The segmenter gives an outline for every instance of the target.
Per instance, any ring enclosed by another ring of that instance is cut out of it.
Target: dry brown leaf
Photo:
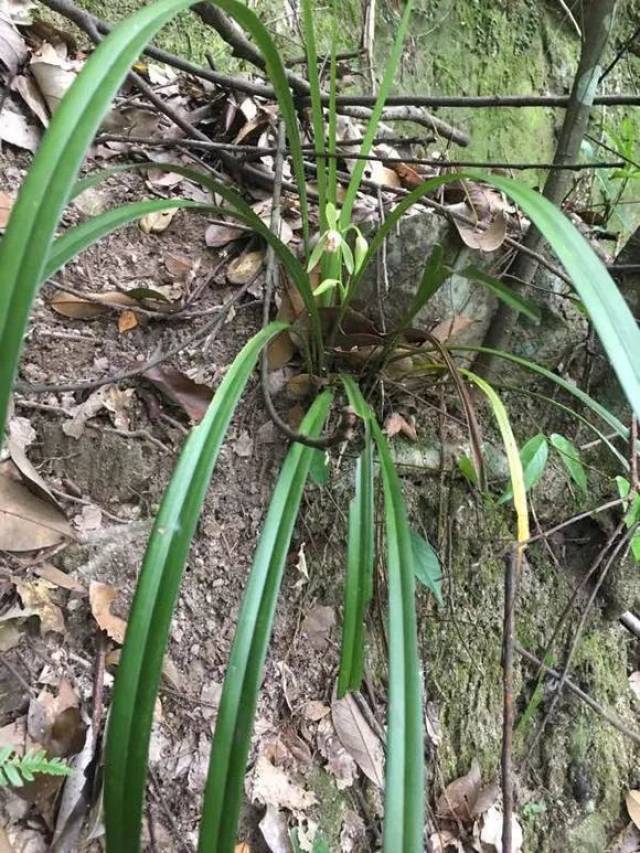
[[[11,88],[18,93],[25,103],[45,128],[49,125],[49,112],[41,91],[33,77],[22,74],[14,78]]]
[[[125,310],[119,314],[117,326],[119,333],[122,334],[132,330],[138,326],[138,315],[132,310]]]
[[[250,845],[246,842],[240,842],[235,845],[234,853],[251,853]]]
[[[333,607],[317,605],[310,610],[303,621],[301,627],[302,632],[306,635],[309,641],[309,645],[316,650],[322,650],[326,648],[328,644],[330,634],[336,623],[336,615]],[[304,555],[302,548],[300,554]]]
[[[314,377],[307,373],[302,373],[294,376],[289,379],[286,384],[286,389],[289,396],[298,399],[303,399],[311,394],[315,386]]]
[[[407,189],[413,189],[420,185],[425,179],[412,167],[404,163],[394,163],[392,166],[393,171],[397,174],[403,187]]]
[[[9,16],[5,11],[0,10],[0,64],[4,66],[8,71],[10,76],[15,75],[20,67],[25,61],[28,55],[28,48],[26,43],[18,30]]]
[[[140,219],[139,226],[142,231],[147,234],[155,233],[155,234],[164,232],[169,226],[177,212],[178,208],[168,208],[167,210],[155,211],[146,215]]]
[[[246,236],[248,232],[244,229],[231,225],[227,225],[215,223],[208,226],[205,232],[205,242],[207,246],[214,248],[221,248],[236,240]]]
[[[480,840],[484,843],[494,848],[498,853],[502,853],[502,834],[503,812],[494,805],[483,815],[482,828],[480,835]],[[516,815],[512,815],[512,853],[521,853],[524,839],[522,829]]]
[[[640,790],[629,790],[625,799],[627,810],[632,821],[637,828],[640,829]]]
[[[9,433],[6,443],[12,462],[22,481],[27,487],[39,497],[50,502],[59,508],[58,503],[44,480],[27,457],[25,448],[30,444],[35,437],[35,432],[32,437],[26,438],[22,423],[25,419],[17,418],[12,418],[9,423]]]
[[[146,371],[143,376],[153,384],[172,401],[181,406],[193,421],[197,423],[203,419],[214,392],[208,386],[195,382],[187,376],[174,368],[167,365],[159,365]]]
[[[45,688],[37,697],[31,700],[28,712],[27,723],[29,735],[35,742],[40,744],[53,756],[63,757],[79,752],[84,743],[85,726],[82,722],[79,705],[79,699],[71,684],[64,677],[59,683],[56,697]]]
[[[339,739],[330,716],[326,715],[319,720],[317,732],[317,744],[320,754],[327,760],[326,769],[336,780],[336,786],[340,791],[352,786],[358,774],[358,767],[354,759],[343,746]]]
[[[384,431],[388,437],[392,437],[396,435],[400,434],[412,441],[417,441],[417,435],[415,426],[406,420],[403,416],[398,413],[393,413],[385,420]]]
[[[229,283],[236,285],[243,285],[248,284],[254,280],[261,270],[265,259],[265,251],[261,249],[245,252],[229,264],[226,271],[226,277]]]
[[[473,819],[475,805],[481,786],[481,778],[479,764],[474,759],[470,771],[465,775],[455,780],[448,785],[438,799],[436,807],[436,813],[439,818],[463,821],[469,821]]]
[[[147,183],[152,187],[173,187],[180,183],[184,178],[184,176],[177,173],[152,168],[147,171]]]
[[[303,812],[317,802],[315,795],[293,782],[285,770],[273,764],[269,759],[266,754],[262,753],[258,757],[249,781],[252,801],[278,808],[285,808],[295,813]]]
[[[183,278],[190,273],[193,267],[193,263],[190,258],[180,255],[167,255],[164,259],[164,264],[167,271],[172,277],[179,278]]]
[[[50,503],[36,496],[22,484],[4,474],[0,474],[0,549],[12,552],[31,551],[59,544],[66,538],[74,538],[72,529],[61,511]]]
[[[44,42],[33,56],[30,63],[30,69],[49,108],[52,113],[56,110],[60,102],[75,80],[81,67],[81,63],[70,61],[66,55],[66,45],[54,45]]]
[[[50,305],[54,311],[64,316],[74,319],[93,319],[109,312],[109,306],[118,306],[127,308],[138,305],[137,300],[118,291],[108,291],[101,293],[92,294],[92,301],[88,300],[70,293],[59,291],[50,301]]]
[[[377,734],[373,731],[352,695],[349,694],[342,699],[332,701],[331,708],[332,720],[341,744],[353,758],[365,775],[380,788],[384,788],[384,755],[383,746]]]
[[[457,315],[442,321],[435,326],[430,332],[431,336],[442,343],[450,341],[458,336],[476,322],[474,318],[463,315]]]
[[[89,397],[75,408],[72,419],[65,421],[62,425],[62,431],[67,435],[76,439],[80,438],[84,431],[86,422],[97,415],[105,406],[109,391],[112,386],[103,386],[90,394]]]
[[[400,178],[394,170],[385,166],[379,161],[370,161],[367,165],[364,171],[364,175],[365,179],[372,181],[377,184],[400,189],[402,185]]]
[[[0,141],[4,141],[11,145],[33,152],[37,150],[40,142],[41,136],[40,130],[21,113],[14,108],[10,100],[4,107],[0,124]]]
[[[498,212],[485,229],[475,227],[462,222],[454,217],[453,221],[464,243],[470,248],[486,252],[492,252],[498,249],[504,241],[507,235],[507,221],[505,216],[502,212]],[[469,218],[472,218],[472,212],[469,210]]]
[[[303,710],[303,715],[308,721],[316,722],[327,716],[331,710],[329,706],[318,700],[313,700],[306,703]]]
[[[34,573],[54,585],[78,594],[87,595],[87,588],[77,580],[49,563],[41,563],[33,568]]]
[[[50,595],[51,590],[55,589],[55,585],[42,578],[34,581],[22,581],[18,579],[14,579],[15,586],[24,607],[30,609],[40,619],[40,630],[42,635],[50,632],[65,633],[65,625],[62,611],[59,606],[52,601]]]
[[[0,230],[4,230],[8,222],[12,207],[15,200],[15,193],[5,192],[7,191],[0,191]]]
[[[134,397],[135,392],[133,388],[126,389],[122,389],[115,385],[104,386],[103,406],[111,413],[113,424],[117,429],[129,431],[130,427],[130,410]]]
[[[253,453],[254,443],[253,438],[247,430],[244,430],[235,441],[233,446],[234,453],[241,458],[247,458],[251,457]]]
[[[127,621],[111,612],[111,606],[117,595],[117,591],[108,584],[92,581],[89,588],[89,598],[91,610],[98,626],[113,640],[120,645],[124,642]]]

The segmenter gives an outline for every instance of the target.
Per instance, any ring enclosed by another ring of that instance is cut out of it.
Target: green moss
[[[335,783],[335,779],[322,769],[314,767],[307,781],[310,789],[315,793],[319,804],[318,824],[319,830],[327,840],[329,849],[334,850],[340,849],[340,834],[345,810],[350,806],[346,798],[345,793],[338,790]]]

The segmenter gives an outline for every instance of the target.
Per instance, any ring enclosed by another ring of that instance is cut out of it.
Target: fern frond
[[[61,758],[47,758],[45,750],[41,749],[31,750],[21,756],[10,747],[2,747],[0,751],[0,787],[21,787],[27,782],[33,782],[36,774],[41,774],[53,776],[69,776],[73,771]]]

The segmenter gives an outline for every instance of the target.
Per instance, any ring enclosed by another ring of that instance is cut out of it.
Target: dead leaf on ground
[[[139,224],[140,229],[146,234],[156,234],[164,232],[168,227],[179,209],[174,207],[159,211],[155,211],[146,215],[140,219]]]
[[[15,586],[24,607],[29,609],[40,619],[40,631],[43,636],[49,632],[65,633],[65,624],[61,608],[51,600],[51,592],[56,586],[45,579],[41,578],[33,581],[22,581],[18,579],[14,579]]]
[[[632,821],[637,828],[640,829],[640,790],[629,790],[625,799],[627,810]]]
[[[443,819],[458,820],[463,822],[472,820],[476,803],[481,785],[480,765],[474,760],[468,773],[450,783],[444,790],[438,799],[436,807],[437,816]]]
[[[73,522],[79,533],[85,537],[95,531],[102,527],[102,512],[99,507],[92,505],[86,505],[82,507],[82,511],[73,518]]]
[[[295,813],[302,813],[317,802],[315,794],[306,790],[291,779],[285,770],[273,764],[263,752],[258,758],[255,764],[249,780],[250,794],[252,801],[277,808],[285,808]]]
[[[382,743],[377,734],[373,731],[352,695],[349,694],[343,698],[332,701],[331,708],[332,720],[340,742],[353,758],[365,775],[380,788],[384,788],[384,752]]]
[[[340,742],[331,718],[328,714],[319,720],[317,735],[317,744],[319,752],[327,761],[325,769],[335,778],[337,789],[342,790],[352,786],[358,775],[358,766],[354,759]]]
[[[79,698],[69,681],[63,678],[59,682],[57,694],[55,696],[46,688],[35,698],[30,701],[27,720],[29,736],[49,752],[51,756],[62,757],[78,753],[83,747],[86,728],[82,722]]]
[[[333,607],[317,605],[310,610],[303,621],[301,627],[302,632],[308,637],[310,647],[317,650],[326,649],[331,631],[336,623],[336,615]],[[304,550],[300,551],[304,556]]]
[[[115,642],[122,645],[124,641],[126,626],[126,621],[112,612],[111,607],[118,594],[116,590],[108,584],[92,581],[89,588],[89,598],[91,610],[98,626]]]
[[[251,853],[250,845],[246,842],[240,842],[234,846],[234,853]]]
[[[494,848],[498,853],[502,853],[502,835],[503,813],[498,807],[492,806],[484,815],[482,821],[482,829],[480,835],[480,840],[484,843]],[[512,817],[512,853],[521,853],[523,842],[523,832],[517,817],[514,813]]]
[[[221,248],[249,234],[246,229],[240,228],[232,225],[228,225],[217,223],[207,226],[205,233],[205,242],[208,247],[217,248]]]
[[[172,277],[179,278],[183,278],[191,272],[194,266],[193,261],[188,257],[181,255],[167,255],[164,259],[164,264],[167,271]]]
[[[86,587],[76,579],[49,563],[41,563],[33,568],[34,573],[40,577],[59,587],[79,594],[86,595],[87,591]]]
[[[15,75],[22,64],[26,61],[29,51],[26,43],[17,28],[12,21],[9,15],[4,11],[0,9],[0,62],[7,70],[10,76]]]
[[[0,474],[0,549],[12,552],[32,551],[59,544],[66,538],[74,538],[72,529],[62,512],[50,503],[34,495],[27,487],[4,474]]]
[[[497,250],[503,243],[507,235],[507,221],[505,215],[499,212],[484,230],[475,227],[462,222],[456,218],[453,220],[463,242],[470,248],[486,252],[492,252]]]
[[[291,853],[291,844],[289,839],[288,824],[286,815],[281,810],[270,804],[267,807],[266,812],[259,824],[260,831],[271,853]]]
[[[126,294],[118,291],[108,291],[101,293],[90,294],[93,299],[89,300],[60,290],[49,302],[52,309],[63,316],[75,319],[94,319],[109,313],[109,306],[128,308],[134,307],[139,304],[137,300]]]
[[[247,458],[251,457],[253,453],[254,443],[253,438],[247,430],[244,430],[235,441],[233,446],[234,453],[241,458]]]
[[[97,415],[105,406],[109,392],[109,388],[114,386],[103,386],[90,394],[89,397],[75,408],[72,419],[65,421],[62,425],[62,431],[67,435],[76,439],[80,438],[84,431],[86,422]]]
[[[124,310],[119,316],[117,325],[119,333],[123,334],[134,329],[138,326],[138,316],[133,310]]]
[[[11,86],[12,90],[17,92],[33,114],[45,128],[49,126],[49,112],[45,101],[41,91],[32,76],[24,74],[20,74],[13,79]]]
[[[165,365],[159,365],[146,371],[143,376],[154,385],[167,397],[182,408],[194,422],[198,423],[204,416],[213,395],[212,389],[205,385],[196,382],[175,368]]]
[[[0,124],[0,140],[12,145],[32,152],[36,151],[39,145],[41,136],[39,129],[14,107],[9,99],[4,107]]]
[[[135,393],[134,389],[121,389],[115,384],[104,386],[105,392],[103,399],[103,405],[108,410],[111,415],[114,426],[118,429],[128,431],[130,430],[130,409],[133,402]]]
[[[0,230],[4,230],[8,222],[12,207],[15,200],[15,193],[0,191]]]
[[[412,441],[417,441],[417,435],[415,425],[406,420],[403,416],[398,413],[393,413],[385,420],[384,431],[390,438],[398,434],[402,435]]]
[[[66,45],[61,44],[55,45],[44,42],[34,54],[30,63],[30,69],[36,80],[50,111],[54,113],[62,99],[75,80],[83,64],[67,59]]]
[[[5,442],[13,464],[19,473],[24,485],[41,498],[50,502],[59,508],[57,501],[44,480],[27,457],[26,448],[35,440],[36,435],[27,419],[23,418],[12,418],[9,423],[9,434]]]
[[[327,716],[331,710],[329,706],[318,700],[311,700],[304,705],[303,712],[304,718],[312,722],[316,722]]]
[[[184,176],[173,172],[169,172],[155,168],[147,170],[147,183],[152,187],[165,187],[170,188],[175,186],[184,180]]]
[[[430,331],[431,336],[442,343],[449,342],[455,339],[459,336],[476,322],[475,318],[470,317],[463,315],[455,315],[439,323]]]
[[[247,252],[244,253],[230,263],[226,271],[226,276],[228,283],[236,285],[243,285],[251,283],[256,277],[263,267],[266,252],[261,249]]]
[[[398,176],[402,186],[406,189],[414,189],[422,183],[424,179],[414,168],[407,164],[403,163],[394,163],[391,168]]]

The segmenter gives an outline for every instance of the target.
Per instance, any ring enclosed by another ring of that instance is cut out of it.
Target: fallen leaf
[[[440,830],[431,834],[429,838],[430,850],[434,853],[465,853],[465,849],[459,837],[450,830]]]
[[[5,11],[0,9],[0,63],[5,66],[10,76],[15,75],[20,67],[26,60],[29,51],[27,45],[16,27],[9,16]]]
[[[80,438],[84,431],[86,422],[97,415],[105,407],[107,398],[109,393],[109,388],[114,386],[103,386],[90,394],[86,400],[75,408],[72,419],[65,421],[62,425],[62,431],[67,435],[76,439]]]
[[[40,577],[59,587],[76,593],[86,595],[87,591],[86,587],[77,580],[49,563],[41,563],[33,567],[33,572]]]
[[[234,853],[251,853],[251,849],[249,844],[245,842],[241,842],[236,844],[234,849]]]
[[[632,821],[637,828],[640,829],[640,790],[629,790],[625,799],[627,810]]]
[[[412,441],[417,441],[417,435],[415,426],[410,423],[402,416],[398,413],[393,413],[385,420],[384,431],[388,437],[392,437],[398,434],[400,434]]]
[[[134,389],[121,389],[117,385],[102,386],[106,389],[103,398],[103,406],[110,412],[114,426],[118,429],[122,430],[129,431],[130,427],[130,410],[135,394]]]
[[[136,313],[131,310],[125,310],[119,315],[118,322],[118,330],[120,334],[123,334],[134,329],[138,326],[138,318]]]
[[[88,505],[83,507],[81,512],[73,518],[73,522],[80,534],[86,536],[102,527],[102,512],[99,507]]]
[[[57,696],[45,688],[39,695],[30,702],[27,718],[27,724],[29,736],[48,751],[51,756],[62,757],[78,753],[84,745],[86,728],[82,722],[79,705],[79,699],[71,684],[64,678],[59,681]]]
[[[302,373],[293,376],[287,381],[286,386],[288,395],[296,399],[303,399],[309,396],[316,386],[314,379],[309,373]]]
[[[84,215],[88,217],[92,217],[104,212],[107,208],[110,200],[108,194],[94,187],[89,187],[73,199],[74,206]]]
[[[0,0],[0,8],[11,20],[15,24],[21,26],[31,25],[33,21],[32,13],[37,5],[31,0]]]
[[[289,837],[287,819],[284,813],[274,806],[268,803],[265,815],[259,823],[259,827],[265,841],[271,853],[291,853],[292,849]]]
[[[303,621],[301,627],[302,632],[308,637],[311,648],[318,650],[323,650],[328,646],[330,632],[336,623],[336,617],[334,609],[328,606],[321,606],[319,605],[312,608]]]
[[[22,581],[18,579],[14,579],[15,586],[25,608],[29,608],[40,619],[40,631],[43,636],[49,632],[65,633],[65,625],[62,610],[51,600],[50,591],[56,587],[47,580],[41,578],[33,581]]]
[[[330,716],[326,715],[320,719],[317,732],[317,744],[319,752],[328,761],[325,768],[336,780],[336,785],[339,790],[344,790],[353,784],[358,775],[358,767],[354,759],[340,742],[334,726]]]
[[[117,591],[108,584],[92,581],[89,588],[89,598],[91,610],[98,626],[115,642],[122,645],[124,641],[126,626],[126,621],[120,617],[112,613],[111,606],[117,595]]]
[[[0,653],[4,653],[17,646],[24,635],[19,629],[16,623],[17,619],[0,623]],[[0,853],[1,853],[2,849],[0,845]]]
[[[462,315],[456,315],[439,323],[430,331],[431,336],[442,343],[450,341],[454,339],[476,322],[474,318]]]
[[[479,839],[484,843],[494,847],[497,853],[502,853],[502,832],[503,816],[502,811],[493,805],[483,816],[483,824]],[[516,815],[512,815],[512,853],[521,853],[524,839],[522,829]]]
[[[147,234],[164,232],[169,226],[177,212],[178,208],[170,208],[160,211],[155,211],[146,215],[140,219],[139,226],[142,231]]]
[[[184,178],[184,176],[177,173],[164,171],[159,169],[150,169],[147,173],[147,182],[152,187],[173,187],[180,183]]]
[[[448,785],[438,799],[436,806],[436,813],[439,818],[460,821],[469,821],[473,818],[475,805],[481,785],[480,765],[474,760],[470,770],[467,774],[455,780]]]
[[[33,152],[35,152],[39,146],[41,135],[37,127],[27,120],[25,116],[12,107],[11,102],[5,104],[2,114],[2,119],[0,122],[0,140],[17,147]]]
[[[0,230],[4,230],[8,222],[12,207],[15,200],[15,193],[5,192],[7,191],[0,191]]]
[[[235,441],[233,445],[234,454],[242,458],[248,458],[252,456],[254,444],[253,439],[248,431],[244,430]]]
[[[58,503],[44,480],[27,457],[26,449],[36,437],[29,421],[22,418],[12,418],[9,423],[8,435],[6,443],[12,462],[19,473],[23,483],[40,498],[47,500],[59,508]]]
[[[94,319],[109,313],[109,306],[128,308],[138,304],[134,298],[118,291],[110,291],[92,294],[92,301],[60,290],[50,301],[50,305],[53,310],[62,315],[74,319]]]
[[[66,55],[66,46],[53,46],[45,41],[33,56],[30,63],[30,69],[51,112],[55,112],[64,95],[74,82],[80,68],[80,64],[69,60]]]
[[[327,716],[331,710],[329,706],[318,700],[313,700],[306,703],[303,710],[303,715],[308,721],[316,722]]]
[[[32,76],[24,74],[20,74],[13,79],[11,88],[18,93],[27,106],[45,128],[49,125],[49,112],[41,91]]]
[[[244,229],[231,225],[227,225],[215,223],[208,226],[205,232],[205,242],[207,246],[214,248],[221,248],[236,240],[246,236],[248,232]]]
[[[380,788],[384,788],[384,753],[383,746],[377,734],[373,731],[352,695],[348,694],[344,698],[331,701],[331,714],[333,723],[341,743],[367,777]]]
[[[628,679],[629,686],[636,698],[640,700],[640,671],[636,671],[631,674]]]
[[[50,503],[36,496],[22,484],[0,473],[0,549],[12,552],[32,551],[58,544],[68,537],[73,539],[73,532],[62,512]]]
[[[167,255],[164,259],[164,264],[167,271],[172,277],[179,278],[183,278],[190,273],[193,267],[193,263],[190,258],[179,255]]]
[[[404,163],[394,163],[392,166],[393,171],[397,174],[403,187],[407,189],[414,189],[422,183],[424,179],[414,168]]]
[[[262,268],[265,257],[265,250],[253,250],[242,254],[231,262],[226,271],[226,277],[229,283],[236,285],[243,285],[248,284],[254,280]]]
[[[143,376],[158,388],[166,396],[183,409],[196,424],[203,419],[213,395],[212,389],[203,384],[197,383],[176,369],[166,365],[159,365],[146,371]]]
[[[252,801],[277,808],[285,808],[295,813],[302,812],[317,802],[316,796],[292,781],[284,769],[273,764],[265,754],[261,753],[257,759],[249,780],[249,785]]]

